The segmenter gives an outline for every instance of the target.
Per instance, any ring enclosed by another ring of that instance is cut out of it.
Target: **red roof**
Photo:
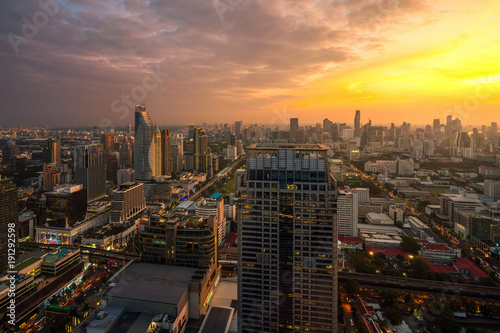
[[[451,265],[439,265],[430,263],[427,259],[421,259],[424,261],[428,264],[431,271],[435,273],[445,273],[456,272],[456,268]]]
[[[411,254],[398,249],[391,249],[386,247],[384,248],[380,248],[366,247],[366,251],[369,252],[378,253],[382,253],[387,256],[392,257],[396,257],[397,255],[401,255],[405,257],[409,257],[412,255]]]
[[[456,269],[460,269],[467,270],[473,275],[478,278],[484,278],[488,277],[488,275],[467,258],[457,258],[458,262],[453,264],[453,265]]]
[[[452,250],[446,246],[442,244],[434,244],[424,243],[423,246],[424,247],[429,250],[440,251],[442,251],[451,252]]]
[[[232,246],[235,242],[237,239],[237,234],[234,232],[230,232],[226,238],[222,246]]]
[[[343,243],[355,243],[362,244],[363,242],[362,238],[350,237],[339,235],[337,239]]]
[[[374,311],[372,306],[368,306],[367,303],[360,298],[358,298],[355,303],[359,314],[362,317],[370,317],[374,315]]]
[[[361,317],[361,319],[366,330],[370,333],[382,333],[382,332],[378,324],[371,318],[365,319],[367,318]]]

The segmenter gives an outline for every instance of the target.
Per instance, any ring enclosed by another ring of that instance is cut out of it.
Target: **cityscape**
[[[500,2],[401,0],[318,1],[314,0],[114,1],[24,0],[0,4],[2,19],[2,75],[0,131],[0,333],[500,333],[500,164],[498,31],[500,27]]]

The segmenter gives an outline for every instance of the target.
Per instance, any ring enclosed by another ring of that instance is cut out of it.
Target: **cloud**
[[[186,123],[195,119],[211,120],[210,114],[232,119],[289,99],[292,90],[302,87],[310,78],[333,73],[341,66],[348,66],[367,55],[362,53],[383,50],[386,36],[379,31],[382,24],[388,28],[400,23],[408,16],[429,9],[424,1],[412,0],[295,1],[241,0],[237,6],[225,12],[221,21],[212,1],[174,0],[103,0],[72,1],[67,5],[60,4],[60,10],[25,44],[19,45],[19,53],[15,53],[7,37],[8,32],[22,35],[23,16],[32,21],[33,15],[43,10],[37,1],[5,1],[0,4],[1,29],[5,38],[0,41],[2,113],[6,115],[4,124],[32,123],[96,125],[105,114],[118,125],[132,122],[132,116],[127,119],[118,119],[110,110],[110,103],[142,82],[143,76],[159,63],[162,71],[170,73],[159,87],[149,92],[146,100],[154,120],[160,123]]]

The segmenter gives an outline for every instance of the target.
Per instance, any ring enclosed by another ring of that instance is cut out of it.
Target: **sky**
[[[325,119],[352,124],[355,110],[361,110],[362,122],[430,124],[434,118],[459,117],[464,124],[481,125],[500,120],[500,2],[479,0],[271,0],[10,0],[0,2],[0,89],[1,109],[0,126],[35,125],[75,125],[121,126],[134,122],[134,104],[145,103],[153,121],[161,125],[196,123],[231,123],[238,119],[248,123],[286,125],[291,117],[298,117],[301,125],[318,123]]]

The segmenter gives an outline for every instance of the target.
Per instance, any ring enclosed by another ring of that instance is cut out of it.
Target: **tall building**
[[[2,164],[5,169],[10,170],[14,170],[15,168],[15,162],[16,156],[19,154],[19,150],[17,146],[14,142],[13,140],[9,139],[6,143],[2,150]]]
[[[433,135],[436,136],[440,135],[441,131],[441,126],[440,119],[434,119],[433,122]]]
[[[78,184],[82,184],[87,190],[87,201],[90,202],[100,198],[106,195],[106,171],[103,146],[99,144],[100,145],[88,145],[76,146],[74,149],[74,166],[75,182]]]
[[[356,110],[356,112],[354,120],[354,135],[356,138],[361,136],[361,117],[360,110]]]
[[[242,134],[242,121],[235,121],[235,135],[236,135],[238,139],[241,138]]]
[[[110,132],[106,133],[101,134],[101,143],[103,144],[104,150],[105,152],[109,152],[114,151],[114,133]]]
[[[161,164],[161,174],[164,175],[170,175],[172,172],[172,162],[171,143],[171,139],[170,130],[168,129],[162,129],[161,132],[161,151],[162,155]]]
[[[126,220],[135,216],[141,212],[146,208],[146,202],[144,194],[143,183],[129,182],[120,185],[118,189],[114,191],[113,199],[111,203],[111,222],[116,223],[124,223]]]
[[[290,118],[290,136],[293,142],[294,141],[296,140],[297,133],[299,126],[299,119],[297,118]]]
[[[87,191],[83,187],[83,185],[67,185],[58,187],[52,191],[46,193],[46,203],[42,223],[47,224],[52,227],[66,228],[66,225],[71,226],[85,219],[87,210]]]
[[[224,215],[224,200],[221,193],[216,193],[209,198],[200,199],[197,206],[195,211],[195,215],[199,217],[207,217],[214,216],[216,220],[218,237],[218,245],[222,245],[223,242],[226,236],[226,219]]]
[[[338,199],[338,234],[341,235],[351,237],[358,237],[358,193],[356,192],[345,190],[341,190],[343,191],[339,191]]]
[[[172,172],[179,172],[183,170],[184,166],[184,158],[183,156],[184,152],[184,148],[183,141],[184,143],[184,138],[182,134],[178,134],[174,135],[171,135],[171,145],[172,167]]]
[[[52,137],[47,140],[47,148],[44,152],[44,162],[49,163],[53,163],[60,164],[61,162],[61,143],[60,138],[58,138]]]
[[[327,147],[323,145],[290,145],[254,144],[247,147],[246,187],[241,188],[238,228],[238,332],[298,332],[311,331],[328,333],[337,332],[338,283],[337,278],[337,218],[336,181],[330,172],[327,160]]]
[[[121,143],[119,153],[120,167],[123,168],[132,168],[133,166],[133,146],[131,142],[131,139],[127,137],[124,137]]]
[[[137,180],[148,181],[152,179],[155,174],[155,146],[153,137],[154,133],[154,128],[145,105],[137,105],[135,109],[135,138],[134,161],[135,179]]]
[[[154,158],[154,166],[155,164],[153,176],[157,177],[161,175],[162,161],[161,137],[161,133],[157,125],[156,124],[154,127],[153,135],[154,151],[155,151]]]
[[[14,226],[15,230],[14,238],[17,244],[18,234],[18,205],[17,201],[18,197],[17,192],[17,188],[11,179],[1,179],[0,182],[0,274],[7,269],[8,260],[8,245],[10,233],[8,229]]]
[[[55,187],[53,186],[57,185],[61,184],[61,171],[60,173],[58,164],[54,163],[44,163],[43,166],[43,188],[50,191]]]

